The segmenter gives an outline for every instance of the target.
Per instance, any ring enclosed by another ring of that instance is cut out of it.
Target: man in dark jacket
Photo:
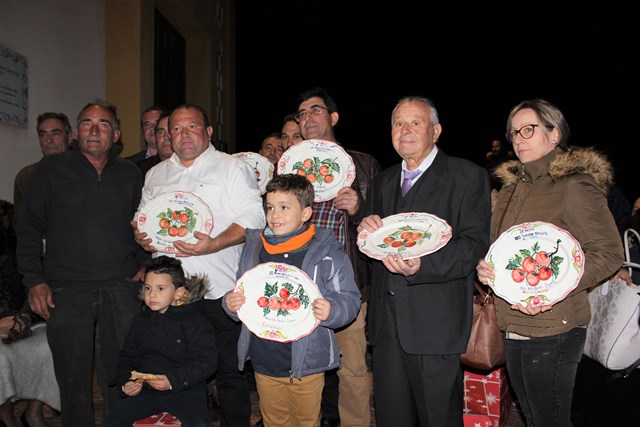
[[[140,199],[142,184],[141,172],[133,163],[118,157],[120,132],[115,107],[99,102],[87,104],[80,112],[74,133],[75,141],[67,152],[43,158],[33,174],[21,206],[21,218],[17,228],[17,247],[18,269],[28,290],[30,308],[47,321],[47,337],[53,355],[54,367],[61,394],[62,424],[89,426],[94,424],[91,379],[95,352],[95,364],[107,413],[120,397],[114,387],[107,387],[116,379],[116,359],[133,317],[139,312],[140,304],[137,297],[146,253],[135,244],[130,225]]]
[[[372,233],[384,226],[381,220],[395,214],[416,212],[429,213],[447,222],[452,228],[452,238],[436,252],[405,260],[402,251],[387,255],[373,262],[369,319],[369,339],[371,343],[377,426],[381,427],[398,426],[463,426],[463,375],[460,364],[460,354],[465,353],[471,326],[473,284],[477,259],[485,255],[488,248],[490,217],[490,189],[488,172],[481,167],[465,159],[449,156],[435,145],[443,131],[436,108],[430,100],[423,97],[411,96],[401,99],[393,110],[391,134],[392,144],[403,161],[379,174],[372,185],[359,229]]]

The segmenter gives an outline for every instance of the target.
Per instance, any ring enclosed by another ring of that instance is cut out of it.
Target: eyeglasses
[[[529,124],[522,126],[519,130],[506,131],[506,138],[511,144],[515,143],[516,135],[520,135],[523,139],[531,139],[535,132],[535,128],[541,126],[537,124]],[[542,126],[548,129],[553,129],[555,126],[547,125]]]
[[[309,114],[315,116],[322,114],[323,110],[325,110],[329,111],[327,108],[319,105],[315,105],[311,107],[310,106],[310,111],[301,111],[297,113],[294,117],[297,122],[299,122],[304,119],[306,119]]]

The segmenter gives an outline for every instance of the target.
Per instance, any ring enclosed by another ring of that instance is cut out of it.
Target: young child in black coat
[[[169,412],[179,419],[184,427],[212,426],[208,410],[206,380],[215,373],[217,365],[217,352],[213,327],[203,314],[194,308],[199,305],[192,303],[203,298],[208,286],[204,278],[195,276],[186,279],[180,260],[165,256],[159,256],[151,261],[147,266],[142,293],[145,305],[132,323],[126,340],[119,354],[117,384],[125,397],[105,418],[103,427],[115,427],[130,426],[136,421],[161,412]],[[135,380],[142,372],[142,378]]]

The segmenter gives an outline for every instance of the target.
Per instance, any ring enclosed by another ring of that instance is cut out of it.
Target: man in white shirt
[[[193,193],[207,203],[213,214],[214,227],[210,235],[194,231],[198,243],[173,242],[177,251],[176,256],[181,257],[184,270],[188,275],[207,274],[211,284],[204,303],[205,314],[213,323],[216,333],[216,343],[219,355],[216,383],[221,411],[221,426],[248,426],[251,412],[248,385],[243,373],[237,370],[237,343],[242,324],[233,322],[222,310],[221,297],[235,286],[238,263],[243,247],[245,228],[264,229],[265,219],[261,195],[253,169],[241,159],[215,149],[210,140],[213,130],[203,109],[195,105],[185,104],[174,109],[169,118],[169,131],[174,154],[147,172],[139,210],[152,198],[166,191],[181,191]],[[146,250],[155,252],[149,237],[136,230],[136,241]]]

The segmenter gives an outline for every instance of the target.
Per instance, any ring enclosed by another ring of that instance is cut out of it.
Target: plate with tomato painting
[[[262,194],[265,194],[268,182],[273,178],[275,169],[274,165],[265,157],[258,153],[252,152],[240,152],[232,154],[234,156],[240,158],[250,165],[253,169],[260,189]]]
[[[311,305],[314,300],[322,296],[316,284],[301,270],[294,266],[282,263],[268,262],[259,265],[247,271],[238,279],[234,291],[244,292],[247,301],[237,312],[239,318],[247,326],[250,331],[260,338],[280,342],[291,342],[308,335],[319,325],[320,321],[316,318]]]
[[[497,295],[512,304],[518,303],[524,306],[529,302],[533,305],[544,305],[553,304],[562,300],[577,286],[584,271],[584,254],[579,243],[569,232],[549,223],[537,221],[524,223],[514,226],[502,233],[489,249],[485,259],[494,270],[496,278],[488,282]]]
[[[196,243],[197,239],[193,236],[195,231],[209,234],[213,228],[213,216],[208,206],[201,198],[190,192],[173,191],[162,193],[148,201],[142,208],[137,217],[138,230],[147,233],[147,237],[153,239],[152,246],[160,252],[173,253],[178,252],[172,244],[176,241],[183,241],[187,243]]]
[[[388,255],[401,255],[406,260],[430,254],[437,251],[446,245],[452,236],[452,229],[446,221],[432,214],[420,212],[411,212],[392,215],[382,219],[383,226],[372,233],[365,230],[359,233],[357,240],[358,247],[365,254],[372,258],[381,260]]]
[[[329,141],[317,139],[313,140],[307,140],[288,148],[284,153],[278,163],[278,175],[290,173],[298,174],[306,177],[313,184],[315,192],[315,202],[322,202],[330,200],[336,197],[339,190],[352,184],[355,178],[355,166],[351,157],[339,144]]]

